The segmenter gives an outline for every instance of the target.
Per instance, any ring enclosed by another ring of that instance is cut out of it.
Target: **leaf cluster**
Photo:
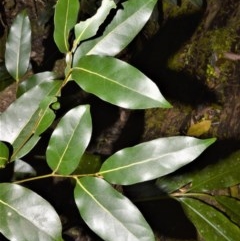
[[[62,95],[62,88],[69,82],[74,82],[83,90],[94,95],[107,102],[125,109],[168,108],[172,107],[162,95],[155,83],[133,66],[114,57],[130,43],[143,27],[150,17],[157,0],[130,0],[122,3],[122,7],[118,9],[113,0],[103,0],[96,14],[84,21],[78,22],[78,14],[81,7],[78,0],[58,0],[55,8],[54,21],[54,39],[58,48],[66,57],[65,78],[57,79],[55,72],[46,72],[36,73],[22,81],[29,66],[31,47],[31,27],[26,11],[19,13],[12,25],[7,41],[5,57],[6,70],[18,84],[17,100],[0,116],[0,167],[5,168],[10,162],[15,162],[14,176],[11,183],[0,183],[0,232],[10,240],[62,240],[62,227],[59,216],[52,205],[36,193],[21,184],[44,178],[64,177],[74,180],[74,199],[81,216],[90,228],[105,240],[123,240],[140,241],[155,240],[153,231],[139,210],[126,196],[114,189],[113,185],[129,185],[159,178],[156,185],[164,185],[166,192],[181,203],[189,217],[206,240],[213,240],[217,238],[221,240],[236,240],[240,233],[237,223],[240,217],[233,212],[232,207],[239,207],[239,200],[217,196],[216,201],[224,207],[230,219],[204,202],[196,199],[198,195],[187,195],[193,191],[203,192],[216,187],[218,182],[207,181],[206,185],[193,174],[176,181],[161,178],[190,163],[215,141],[215,138],[203,140],[182,136],[157,139],[120,150],[99,163],[86,152],[92,136],[93,128],[90,109],[91,105],[79,105],[67,111],[56,124],[56,111],[61,107],[57,99]],[[53,129],[43,157],[51,170],[50,174],[39,176],[24,159],[49,129]],[[116,9],[116,15],[106,27],[102,35],[98,36],[98,29],[104,24],[112,9]],[[224,181],[228,187],[237,184],[239,176]],[[182,194],[178,192],[187,183],[192,187]],[[210,168],[210,179],[217,176]],[[74,32],[74,41],[69,41],[71,32]],[[23,174],[32,175],[26,179]]]

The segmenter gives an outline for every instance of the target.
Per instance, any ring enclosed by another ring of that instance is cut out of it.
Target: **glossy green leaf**
[[[72,77],[81,88],[88,92],[93,94],[106,101],[118,106],[131,109],[142,109],[156,107],[169,108],[171,106],[164,98],[155,84],[147,77],[137,69],[127,63],[112,57],[92,55],[88,56],[81,58],[77,66],[73,68]]]
[[[4,168],[6,165],[9,159],[9,150],[6,144],[2,142],[0,142],[0,168]]]
[[[205,240],[218,241],[234,241],[239,239],[240,235],[240,228],[233,223],[224,215],[216,209],[207,204],[195,199],[187,198],[180,198],[180,201],[184,209],[184,210],[188,217],[193,223],[196,227],[199,233]]]
[[[75,40],[74,44],[77,45],[82,41],[89,38],[95,36],[100,26],[104,21],[108,15],[111,9],[115,8],[116,6],[113,0],[103,0],[101,6],[98,10],[96,14],[92,17],[75,25]]]
[[[167,176],[164,176],[157,179],[156,184],[160,190],[167,193],[171,193],[180,189],[181,188],[186,187],[189,189],[191,186],[192,177],[191,179],[191,172],[190,175],[184,174],[174,174],[174,173]]]
[[[212,164],[204,168],[205,169],[185,173],[180,175],[175,175],[167,177],[161,178],[156,182],[159,188],[169,193],[177,190],[187,184],[190,184],[187,190],[195,192],[202,192],[217,189],[225,188],[233,186],[240,183],[240,177],[239,173],[240,167],[240,151],[237,151],[228,157],[214,164]]]
[[[183,137],[180,136],[176,137],[160,138],[131,147],[121,150],[114,154],[105,161],[102,166],[99,173],[104,178],[111,183],[116,184],[128,185],[154,179],[158,177],[166,175],[193,161],[196,158],[209,146],[216,140],[214,138],[210,139],[202,140],[191,137]]]
[[[231,197],[225,196],[215,196],[215,200],[216,199],[218,203],[220,203],[223,207],[226,213],[230,218],[232,221],[236,223],[239,227],[240,229],[240,200]]]
[[[49,111],[49,106],[52,102],[56,101],[56,95],[58,95],[62,82],[60,81],[52,81],[50,82],[44,82],[43,84],[36,86],[24,94],[13,103],[4,113],[0,115],[0,123],[1,127],[0,132],[0,140],[11,143],[13,147],[13,153],[11,157],[11,160],[19,159],[22,155],[27,153],[37,142],[41,133],[49,126],[55,117],[53,111]]]
[[[74,67],[81,57],[85,55],[101,55],[114,56],[124,49],[134,38],[140,31],[144,26],[150,17],[157,0],[128,0],[122,4],[122,9],[119,9],[111,23],[109,24],[101,37],[83,43],[79,47],[74,55],[74,62]]]
[[[202,172],[195,173],[193,180],[192,178],[191,191],[204,191],[216,189],[224,188],[236,185],[236,184],[240,183],[240,177],[239,173],[240,167],[240,153],[239,151],[224,159],[225,160],[220,160],[218,163],[210,165],[200,171]]]
[[[46,71],[47,72],[43,72],[35,74],[30,77],[19,84],[17,94],[18,98],[19,97],[24,93],[26,92],[37,85],[41,84],[41,83],[49,81],[56,80],[57,78],[56,74],[54,72]]]
[[[82,217],[89,227],[104,240],[109,241],[121,241],[125,240],[138,241],[154,241],[155,239],[151,229],[140,212],[129,200],[116,190],[109,184],[100,178],[89,177],[85,177],[80,179],[77,179],[76,186],[74,191],[75,201]]]
[[[20,241],[31,241],[35,240],[42,241],[62,241],[61,234],[61,223],[59,217],[53,208],[48,202],[38,195],[30,190],[16,184],[5,183],[1,183],[0,186],[0,232],[11,241],[15,240]]]
[[[91,117],[89,107],[88,105],[82,105],[72,109],[62,118],[52,134],[49,143],[46,154],[47,162],[53,171],[54,172],[67,175],[72,173],[77,167],[84,152],[89,143],[91,137],[92,129]]]
[[[78,15],[80,5],[78,0],[58,0],[56,6],[55,5],[54,24],[54,39],[57,46],[62,53],[65,53],[69,51],[69,42],[68,42],[70,30],[73,28],[76,23]]]
[[[29,64],[31,49],[31,28],[29,19],[26,13],[26,11],[23,11],[19,14],[18,14],[11,27],[10,30],[6,44],[5,59],[5,64],[8,71],[11,75],[16,81],[19,81],[21,77],[25,74],[28,68]]]
[[[54,96],[47,96],[40,102],[39,107],[39,116],[41,116],[41,118],[39,118],[34,134],[39,135],[45,131],[53,122],[55,118],[55,109],[50,108],[53,104],[60,103],[56,100],[58,99]]]
[[[26,140],[23,139],[17,140],[16,141],[14,144],[15,148],[10,161],[14,161],[20,158],[25,156],[27,154],[33,149],[40,139],[40,136],[33,134],[33,135],[28,138],[30,139],[27,139],[28,137],[27,135],[26,138]],[[23,137],[25,137],[26,136],[21,135]],[[22,147],[21,145],[22,143]]]

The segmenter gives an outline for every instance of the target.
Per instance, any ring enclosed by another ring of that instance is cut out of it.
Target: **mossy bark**
[[[186,134],[201,137],[205,137],[214,136],[221,140],[231,139],[240,140],[240,121],[239,123],[240,109],[239,56],[240,18],[240,3],[236,0],[229,0],[225,1],[217,0],[208,0],[206,8],[202,10],[194,8],[188,1],[182,1],[182,6],[171,5],[163,4],[163,23],[157,34],[150,43],[151,46],[142,51],[138,56],[135,64],[141,68],[156,81],[165,96],[173,105],[172,109],[165,110],[159,109],[147,110],[145,113],[145,124],[143,140],[147,140],[162,136],[169,136]],[[149,63],[145,64],[140,59],[144,59],[149,58]]]

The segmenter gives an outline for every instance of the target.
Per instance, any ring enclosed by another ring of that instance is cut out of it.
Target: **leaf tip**
[[[215,142],[216,142],[217,138],[216,137],[212,137],[212,138],[205,139],[205,141],[206,145],[210,146],[211,145]]]

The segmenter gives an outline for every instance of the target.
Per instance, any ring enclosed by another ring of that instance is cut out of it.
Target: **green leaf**
[[[4,168],[6,165],[9,159],[9,150],[7,146],[7,145],[2,142],[0,142],[0,168]]]
[[[5,61],[6,67],[11,76],[18,82],[20,79],[26,72],[28,68],[29,64],[31,49],[31,28],[29,19],[26,13],[26,11],[23,11],[19,14],[18,14],[11,27],[10,30],[6,44],[5,59]]]
[[[96,14],[92,17],[75,25],[75,39],[74,43],[76,46],[82,41],[89,38],[94,36],[97,32],[100,26],[104,21],[108,15],[111,9],[115,8],[116,6],[113,0],[103,0],[101,6],[98,10]]]
[[[76,23],[80,6],[78,0],[58,0],[56,6],[55,5],[54,24],[54,39],[57,46],[62,53],[65,53],[69,51],[69,42],[68,42],[70,30],[73,28]]]
[[[240,183],[240,177],[239,173],[240,165],[240,151],[239,151],[226,158],[216,163],[208,166],[199,172],[195,174],[192,180],[191,191],[205,191],[209,190],[225,188],[236,185],[236,184]]]
[[[196,173],[193,179],[192,180],[191,191],[203,191],[217,189],[224,188],[236,185],[236,184],[240,183],[240,177],[239,173],[240,165],[240,151],[239,151],[235,153],[234,153],[228,157],[223,160],[221,160],[215,164],[210,165],[205,168],[200,172]]]
[[[74,61],[73,66],[76,66],[76,64],[82,56],[87,55],[103,55],[114,56],[123,50],[134,38],[140,31],[144,26],[150,17],[157,0],[128,0],[122,4],[122,8],[117,11],[116,15],[110,24],[109,24],[104,32],[103,36],[83,43],[79,47],[74,55]]]
[[[61,223],[59,218],[57,214],[50,204],[40,196],[28,189],[16,184],[2,183],[0,185],[0,215],[1,219],[0,228],[0,232],[6,237],[10,240],[27,241],[31,241],[35,240],[42,241],[62,241],[61,234]]]
[[[89,107],[88,105],[82,105],[72,109],[62,118],[52,134],[49,143],[46,154],[47,162],[53,171],[62,174],[67,175],[72,173],[76,169],[85,150],[89,143],[91,137],[92,129],[91,117]]]
[[[171,193],[180,189],[181,188],[186,188],[186,186],[188,191],[191,186],[191,184],[192,178],[189,176],[191,176],[191,173],[189,173],[190,175],[182,174],[177,174],[173,173],[173,174],[166,176],[161,177],[157,179],[156,184],[160,190],[166,193]]]
[[[34,134],[39,135],[45,131],[53,122],[55,118],[55,114],[54,110],[56,109],[52,109],[51,106],[60,102],[57,102],[57,98],[54,96],[47,96],[40,102],[39,107],[39,116],[41,116],[41,118],[39,118],[37,126],[36,126]]]
[[[203,169],[195,171],[184,173],[180,175],[175,175],[167,177],[161,178],[157,181],[157,185],[163,190],[169,193],[175,191],[180,188],[186,185],[186,184],[190,184],[187,190],[188,191],[198,192],[202,192],[230,187],[240,183],[240,177],[239,173],[240,165],[240,151],[237,151],[225,159],[221,160],[214,164],[209,165]]]
[[[22,139],[16,140],[16,142],[14,144],[14,152],[11,157],[11,160],[9,161],[13,161],[18,159],[24,156],[30,152],[38,142],[40,140],[40,136],[33,134],[31,137],[30,135],[29,139],[24,140],[24,138]],[[22,135],[21,135],[21,137],[26,137]],[[28,136],[26,136],[27,137],[28,139]],[[21,145],[22,143],[22,147]]]
[[[116,190],[109,184],[100,178],[89,177],[85,177],[80,179],[77,179],[76,186],[74,191],[75,201],[82,217],[89,227],[100,236],[103,240],[114,241],[121,241],[125,240],[138,241],[154,241],[155,239],[151,229],[140,212],[129,200]]]
[[[0,140],[12,144],[13,148],[13,152],[11,160],[19,159],[22,155],[27,153],[37,142],[41,133],[50,125],[53,120],[55,116],[52,110],[49,112],[49,105],[56,100],[55,96],[59,93],[62,83],[61,81],[52,81],[50,82],[45,82],[33,88],[24,94],[13,103],[5,112],[0,115],[0,123],[1,127],[0,132]],[[31,140],[30,144],[27,142]],[[24,145],[29,144],[26,146]]]
[[[77,66],[73,68],[72,77],[81,88],[88,92],[93,94],[106,101],[118,106],[131,109],[142,109],[156,107],[169,108],[171,106],[164,98],[155,84],[147,77],[137,69],[127,63],[112,57],[102,56],[96,56],[85,56],[81,58]]]
[[[240,235],[240,228],[233,223],[225,216],[214,208],[207,204],[195,199],[187,198],[179,198],[180,201],[184,209],[184,210],[188,217],[193,223],[196,227],[201,236],[206,240],[213,241],[234,241],[239,239]]]
[[[121,150],[114,154],[105,161],[102,166],[99,173],[104,178],[111,183],[116,184],[128,185],[154,179],[158,177],[166,175],[193,161],[197,157],[209,146],[216,140],[214,138],[202,140],[191,137],[182,137],[180,136],[176,137],[160,138],[131,147]]]
[[[30,77],[19,84],[17,94],[18,98],[19,97],[24,93],[26,92],[37,85],[41,84],[41,83],[49,81],[56,80],[57,75],[53,72],[47,71],[45,72],[43,72],[35,74]]]
[[[238,200],[234,198],[226,196],[215,196],[216,201],[222,205],[226,213],[230,218],[233,222],[235,222],[240,228],[240,200]]]

